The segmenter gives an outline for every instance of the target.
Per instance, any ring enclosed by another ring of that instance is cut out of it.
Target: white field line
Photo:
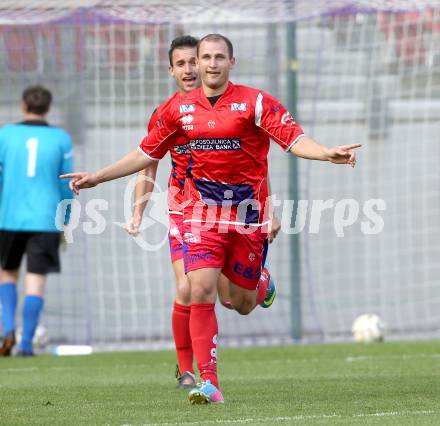
[[[2,373],[9,372],[15,373],[20,372],[24,372],[35,371],[39,369],[36,367],[24,367],[22,368],[9,368],[1,369],[1,371]]]
[[[7,372],[17,373],[22,372],[36,371],[41,370],[48,371],[63,371],[79,369],[84,368],[90,368],[87,366],[82,365],[78,366],[46,366],[42,367],[36,366],[31,367],[13,368],[6,368],[0,370],[2,373]],[[112,365],[112,369],[143,368],[143,369],[147,366],[144,364],[116,364]],[[167,366],[167,363],[162,363],[161,365]]]
[[[349,363],[354,362],[359,362],[377,360],[389,359],[408,360],[424,358],[425,359],[440,359],[440,354],[420,354],[416,355],[381,355],[373,356],[375,355],[367,356],[351,356],[344,358],[344,361]],[[84,368],[84,366],[62,366],[44,367],[32,366],[34,367],[10,368],[6,368],[1,370],[2,373],[10,372],[14,373],[34,371],[42,370],[53,371],[71,370],[79,368]],[[275,364],[298,363],[322,362],[322,358],[310,358],[306,359],[274,359],[265,361],[265,364]],[[145,364],[116,364],[111,367],[114,368],[124,369],[128,368],[145,368]],[[161,362],[160,366],[167,366],[167,363]],[[253,361],[254,363],[259,361]]]
[[[326,419],[360,418],[379,417],[390,417],[413,416],[423,416],[437,414],[436,411],[428,410],[424,410],[422,411],[396,411],[386,412],[366,413],[362,413],[350,415],[326,414],[318,415],[304,415],[290,416],[268,417],[243,418],[233,419],[206,420],[198,422],[177,422],[151,423],[143,424],[140,426],[197,426],[211,424],[215,425],[220,424],[235,424],[258,423],[269,424],[279,422],[287,422]],[[120,426],[133,426],[129,424],[124,424]]]
[[[358,362],[376,360],[396,359],[401,360],[410,360],[423,358],[426,359],[440,359],[440,354],[419,354],[415,355],[381,355],[373,356],[375,355],[367,356],[358,356],[346,357],[345,360],[347,362]]]

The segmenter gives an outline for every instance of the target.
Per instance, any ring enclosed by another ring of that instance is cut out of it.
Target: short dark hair
[[[186,47],[193,48],[197,47],[199,40],[196,38],[192,36],[188,35],[184,35],[176,38],[172,40],[168,53],[170,66],[172,67],[173,66],[172,55],[175,49],[186,48]]]
[[[44,87],[40,85],[34,85],[26,88],[23,92],[22,96],[22,100],[26,107],[26,112],[33,113],[39,115],[45,115],[49,111],[52,100],[52,95],[50,91]]]
[[[233,46],[231,41],[226,37],[220,34],[212,33],[214,34],[209,34],[201,38],[198,43],[197,48],[197,56],[199,53],[199,48],[202,42],[205,41],[214,41],[223,40],[227,46],[229,57],[229,58],[233,58]]]

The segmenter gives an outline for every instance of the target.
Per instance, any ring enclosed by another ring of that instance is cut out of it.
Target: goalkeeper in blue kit
[[[17,293],[16,284],[18,280],[20,264],[25,253],[27,260],[27,270],[25,278],[25,296],[22,315],[22,339],[18,354],[24,356],[33,356],[32,340],[44,305],[43,296],[48,273],[60,272],[59,249],[61,224],[56,223],[57,206],[61,200],[73,198],[67,183],[58,179],[59,174],[72,171],[73,152],[71,138],[65,130],[50,126],[46,119],[52,100],[51,92],[42,86],[30,86],[23,92],[22,107],[24,118],[20,123],[6,125],[0,129],[0,253],[1,269],[0,284],[1,322],[3,333],[3,342],[0,348],[0,356],[9,356],[15,343]],[[67,215],[60,220],[66,223]]]

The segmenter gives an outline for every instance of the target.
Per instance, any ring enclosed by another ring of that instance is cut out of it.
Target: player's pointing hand
[[[129,234],[135,237],[135,236],[139,235],[139,231],[142,220],[142,216],[138,213],[135,212],[130,220],[125,226],[125,228]]]
[[[61,175],[59,179],[72,179],[69,183],[70,189],[76,193],[74,194],[79,194],[80,189],[90,188],[95,186],[99,183],[94,173],[80,172],[75,172],[77,173],[72,173]]]
[[[333,163],[340,164],[350,164],[353,168],[356,163],[356,155],[354,150],[362,146],[361,144],[353,144],[347,145],[337,146],[329,149],[329,161]]]

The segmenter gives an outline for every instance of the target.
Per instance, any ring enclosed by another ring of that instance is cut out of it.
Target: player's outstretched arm
[[[290,152],[299,157],[307,159],[325,161],[329,161],[336,164],[348,164],[354,167],[356,163],[356,158],[355,149],[361,147],[361,144],[356,144],[337,146],[332,148],[328,148],[316,142],[313,139],[303,136],[290,148]]]
[[[158,162],[154,162],[151,166],[143,170],[138,173],[135,188],[134,207],[132,216],[126,225],[126,229],[129,234],[134,236],[138,235],[142,219],[143,214],[154,188],[154,182],[156,177]]]
[[[116,162],[94,173],[82,172],[64,174],[59,177],[62,179],[71,179],[70,186],[73,191],[78,194],[80,189],[90,188],[96,186],[101,183],[129,175],[151,166],[155,161],[145,156],[139,149],[135,149]]]

